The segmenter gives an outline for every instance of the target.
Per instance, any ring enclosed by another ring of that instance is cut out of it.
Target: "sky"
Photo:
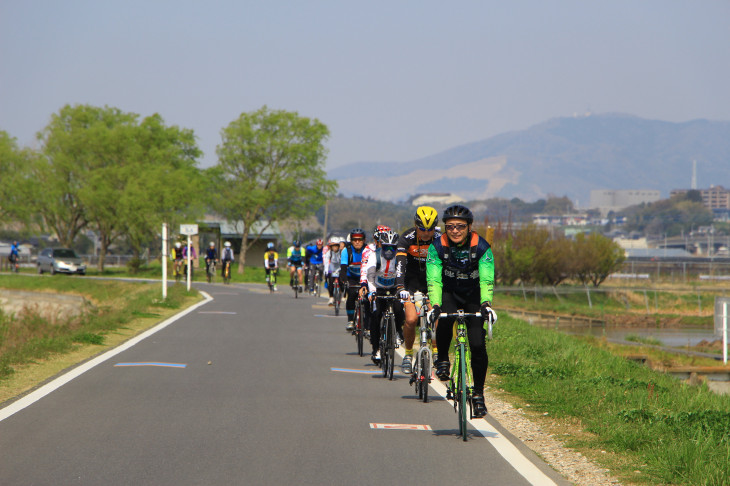
[[[20,146],[37,147],[36,135],[65,104],[105,105],[146,116],[159,113],[167,124],[193,129],[204,153],[200,167],[215,165],[221,129],[244,113],[262,108],[293,111],[328,125],[328,168],[360,161],[410,161],[505,132],[524,129],[552,118],[580,113],[625,113],[651,119],[679,122],[695,119],[730,120],[730,0],[627,0],[597,1],[491,0],[450,2],[425,0],[352,1],[140,0],[0,0],[0,128],[16,138]]]

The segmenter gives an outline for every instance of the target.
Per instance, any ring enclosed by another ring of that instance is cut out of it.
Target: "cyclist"
[[[333,284],[335,279],[339,279],[341,255],[340,244],[340,237],[332,237],[328,242],[326,251],[324,253],[323,258],[324,272],[329,295],[328,305],[334,306]]]
[[[346,311],[347,319],[347,324],[346,329],[351,332],[354,328],[354,321],[355,303],[358,296],[360,285],[360,278],[363,253],[365,242],[365,233],[363,229],[359,228],[353,228],[349,234],[349,242],[341,253],[341,268],[339,277],[341,288],[347,289]]]
[[[305,247],[306,253],[306,259],[311,277],[308,280],[308,285],[311,293],[314,293],[314,287],[315,283],[313,279],[316,272],[317,278],[321,279],[324,273],[323,254],[323,239],[317,239],[314,245],[309,245]]]
[[[379,248],[379,238],[380,234],[391,230],[390,226],[383,225],[379,225],[374,229],[373,236],[373,242],[366,245],[363,251],[363,263],[367,260],[369,254]]]
[[[190,254],[191,260],[190,275],[192,281],[194,268],[192,261],[197,259],[197,253],[194,245],[190,245]],[[187,269],[188,255],[188,246],[183,244],[182,250],[182,254],[184,262],[184,272],[187,276],[188,267]]]
[[[264,264],[266,273],[266,277],[267,285],[270,281],[273,273],[274,278],[274,282],[276,282],[276,276],[278,273],[278,254],[275,250],[273,241],[267,244],[267,250],[264,255]],[[277,286],[274,284],[274,291],[277,291]],[[293,286],[293,282],[289,285]]]
[[[182,245],[180,241],[176,241],[174,247],[171,252],[171,257],[173,261],[174,267],[174,272],[176,277],[180,275],[182,270],[183,264],[183,254]]]
[[[471,230],[474,214],[464,205],[453,205],[445,209],[442,218],[444,222],[445,234],[434,240],[429,249],[426,265],[428,292],[432,307],[428,317],[435,323],[442,310],[451,314],[460,308],[469,313],[480,312],[484,318],[497,319],[491,307],[494,284],[494,260],[490,246],[486,240]],[[488,359],[485,342],[486,332],[481,320],[476,318],[467,318],[466,324],[471,355],[471,364],[474,381],[474,386],[472,403],[474,416],[483,417],[487,412],[483,392],[488,363]],[[453,318],[448,318],[437,327],[436,334],[437,346],[440,351],[436,364],[436,374],[441,381],[448,381],[450,366],[448,352],[452,340]]]
[[[403,330],[405,354],[402,365],[403,373],[410,374],[412,370],[413,346],[415,339],[415,327],[418,320],[418,315],[414,303],[410,301],[410,297],[414,292],[419,291],[425,294],[428,290],[426,280],[426,261],[429,247],[434,239],[440,237],[441,233],[437,230],[438,214],[434,208],[427,206],[421,206],[416,209],[414,217],[415,226],[405,231],[400,237],[398,242],[397,265],[397,286],[400,291],[400,296],[404,301],[405,321]]]
[[[10,252],[8,256],[8,259],[11,265],[11,271],[18,272],[19,264],[18,265],[19,255],[19,249],[18,242],[14,241],[10,248]]]
[[[206,262],[206,276],[209,273],[210,265],[218,261],[218,253],[215,247],[215,242],[211,241],[209,244],[209,248],[206,251],[205,264]]]
[[[377,364],[380,360],[379,346],[380,336],[380,321],[384,307],[376,302],[377,296],[381,295],[387,290],[396,291],[396,265],[398,234],[391,230],[378,233],[378,248],[371,252],[367,260],[363,263],[360,293],[361,298],[369,294],[372,305],[370,337],[372,348],[372,360]],[[403,307],[400,301],[394,301],[393,308],[395,314],[396,328],[400,335],[404,319]]]
[[[294,272],[297,272],[299,280],[299,292],[302,292],[303,275],[302,268],[305,263],[306,252],[298,240],[294,240],[292,246],[289,247],[287,251],[287,265],[290,275],[290,286],[294,288]]]
[[[221,267],[222,277],[225,278],[226,264],[227,262],[230,266],[229,271],[229,276],[232,268],[233,263],[234,259],[234,253],[230,242],[226,241],[224,244],[224,248],[221,255]]]

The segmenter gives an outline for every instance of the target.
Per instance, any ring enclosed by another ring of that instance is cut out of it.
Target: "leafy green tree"
[[[327,179],[324,167],[327,153],[324,143],[330,134],[328,128],[317,120],[303,117],[294,112],[271,110],[265,106],[254,112],[244,113],[222,130],[222,142],[217,148],[218,164],[209,170],[210,179],[214,182],[210,190],[212,207],[229,220],[243,222],[242,243],[239,259],[239,273],[243,273],[247,250],[273,222],[298,219],[310,215],[322,206],[327,199],[335,194],[336,182]]]
[[[590,281],[596,288],[612,273],[619,269],[625,258],[624,251],[613,241],[597,233],[592,233],[587,236],[581,233],[577,235],[574,244],[574,267],[575,277],[585,285]]]
[[[22,221],[27,223],[33,212],[31,192],[30,165],[36,154],[29,149],[22,149],[18,147],[16,140],[6,132],[0,130],[0,181],[0,221]]]
[[[57,234],[64,245],[70,246],[79,230],[87,226],[95,230],[100,242],[99,270],[103,270],[104,258],[111,244],[123,236],[128,239],[135,254],[138,258],[143,246],[157,235],[163,221],[174,223],[200,205],[192,203],[190,195],[198,192],[200,177],[195,165],[200,152],[195,143],[192,131],[166,126],[159,115],[150,116],[139,122],[137,114],[123,112],[116,108],[85,105],[66,105],[52,120],[41,135],[46,156],[36,164],[35,171],[41,182],[38,195],[44,219]]]
[[[66,104],[57,114],[53,114],[49,123],[38,135],[42,148],[43,156],[36,159],[32,167],[33,178],[36,182],[33,199],[44,224],[56,234],[62,245],[71,247],[76,236],[88,223],[85,211],[79,196],[81,189],[86,182],[93,167],[93,126],[98,125],[101,114],[99,109],[82,105],[71,106]]]
[[[196,165],[201,153],[196,144],[193,131],[175,126],[166,126],[162,118],[156,114],[142,120],[139,125],[134,127],[134,134],[131,155],[132,162],[126,168],[126,184],[120,196],[118,204],[124,215],[124,234],[128,239],[135,255],[138,259],[143,248],[154,240],[159,233],[163,222],[171,223],[171,227],[176,227],[179,223],[191,220],[202,214],[203,185],[202,176]]]

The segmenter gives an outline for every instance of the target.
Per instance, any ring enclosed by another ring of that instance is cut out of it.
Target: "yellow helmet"
[[[429,230],[435,227],[438,222],[438,214],[436,210],[432,207],[426,206],[421,206],[417,208],[414,218],[414,221],[416,226],[421,229]]]

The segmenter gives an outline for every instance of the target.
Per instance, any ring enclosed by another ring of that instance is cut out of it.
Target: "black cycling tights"
[[[355,304],[358,297],[360,287],[358,283],[350,281],[347,287],[347,298],[345,307],[348,321],[353,321],[354,317]]]
[[[488,357],[485,344],[486,332],[483,326],[483,319],[472,317],[466,319],[467,327],[467,333],[472,359],[471,363],[474,382],[474,393],[483,393],[484,386],[488,364]],[[442,313],[452,313],[460,309],[470,313],[480,312],[480,306],[477,292],[477,299],[464,300],[444,291],[441,309]],[[443,355],[448,360],[448,352],[452,339],[454,318],[449,318],[439,319],[436,335],[437,346],[440,362]]]

